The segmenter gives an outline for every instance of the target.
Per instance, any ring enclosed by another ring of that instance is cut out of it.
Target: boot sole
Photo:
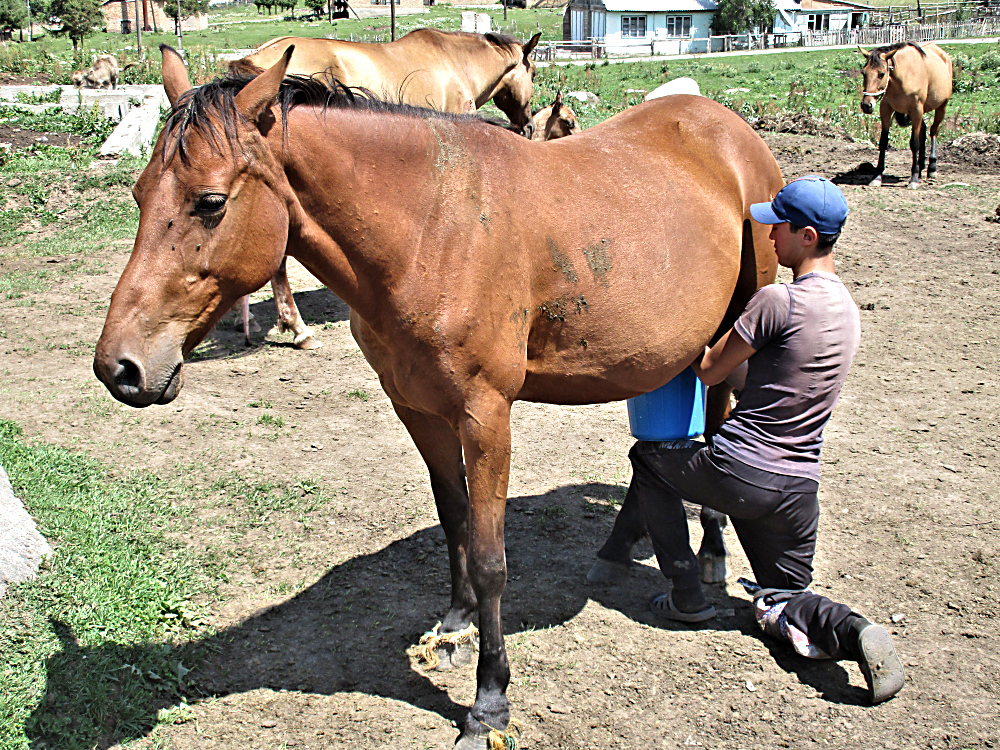
[[[872,704],[877,704],[892,698],[903,686],[905,679],[905,671],[896,651],[889,633],[880,625],[870,625],[861,632],[858,643],[861,654],[859,665],[869,689]]]

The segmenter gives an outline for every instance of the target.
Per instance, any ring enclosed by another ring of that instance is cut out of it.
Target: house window
[[[809,14],[808,19],[808,29],[811,31],[821,32],[829,31],[830,14]]]
[[[570,12],[570,38],[574,41],[580,41],[584,40],[584,21],[585,19],[584,10],[575,8],[572,8]]]
[[[666,33],[668,37],[691,37],[691,26],[692,16],[666,16]]]
[[[646,36],[646,16],[623,16],[621,21],[622,27],[621,33],[622,37],[639,38]]]

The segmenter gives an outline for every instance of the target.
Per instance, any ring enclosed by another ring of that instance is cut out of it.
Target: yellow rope
[[[488,750],[519,750],[519,739],[521,735],[521,728],[518,722],[511,720],[505,730],[501,731],[487,725],[491,730],[487,737],[487,744]]]
[[[440,630],[443,624],[439,621],[432,629],[421,636],[419,644],[411,649],[411,653],[416,656],[417,660],[428,669],[435,669],[441,662],[437,652],[442,645],[448,644],[456,647],[467,643],[471,643],[478,634],[478,630],[475,625],[471,624],[463,630],[442,634]]]

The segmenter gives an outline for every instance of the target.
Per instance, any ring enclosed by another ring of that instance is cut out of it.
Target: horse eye
[[[878,76],[880,79],[884,77],[884,72],[880,72],[878,75]]]
[[[194,212],[203,215],[211,215],[216,214],[223,210],[227,201],[227,196],[222,194],[207,194],[196,200],[194,207]]]

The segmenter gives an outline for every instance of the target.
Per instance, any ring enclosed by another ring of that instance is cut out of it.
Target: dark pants
[[[661,570],[680,589],[700,586],[698,562],[691,548],[683,500],[709,507],[729,516],[759,584],[764,588],[803,590],[811,584],[819,514],[817,481],[771,473],[750,467],[702,444],[690,441],[650,442],[638,441],[629,453],[634,473],[625,503],[638,502]],[[849,635],[849,626],[857,615],[850,607],[812,593],[792,595],[784,610],[787,621],[809,636],[811,642],[834,658],[857,658],[856,647]]]

